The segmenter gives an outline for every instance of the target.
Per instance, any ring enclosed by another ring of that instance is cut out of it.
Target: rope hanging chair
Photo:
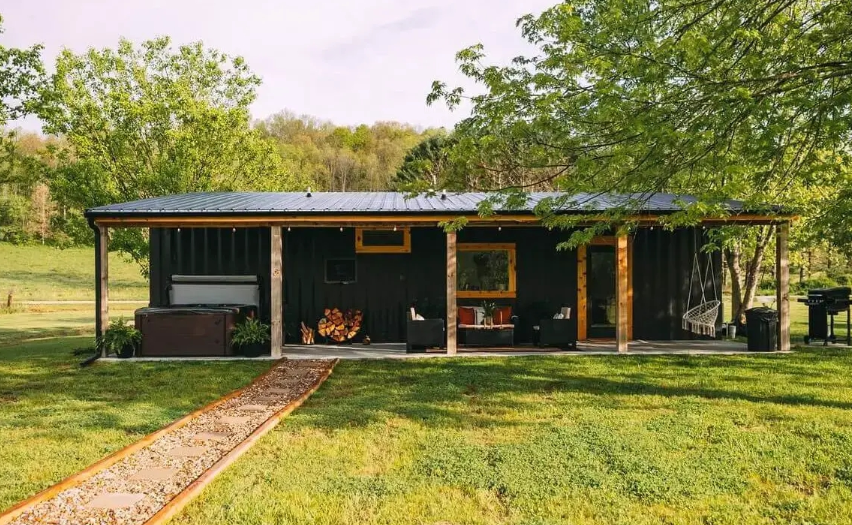
[[[721,303],[718,296],[713,268],[712,254],[707,253],[707,266],[703,277],[699,257],[699,252],[696,239],[696,247],[692,272],[690,279],[689,293],[687,301],[686,311],[682,318],[682,328],[694,334],[715,337],[716,333],[716,324]],[[692,290],[696,275],[701,289],[701,301],[695,306],[691,307]],[[705,293],[705,283],[708,276],[712,284],[713,294],[713,300],[708,300]]]

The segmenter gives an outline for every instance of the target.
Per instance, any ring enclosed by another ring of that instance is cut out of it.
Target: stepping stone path
[[[203,432],[196,434],[193,438],[194,441],[222,441],[227,439],[230,435],[230,433],[224,432],[211,432]]]
[[[144,498],[145,494],[127,493],[102,493],[89,502],[86,506],[93,509],[103,509],[112,510],[128,508],[133,506]]]
[[[152,442],[88,477],[46,499],[27,506],[8,523],[16,525],[57,524],[140,525],[146,522],[202,475],[246,439],[265,422],[308,391],[330,370],[335,362],[328,360],[282,361],[238,394],[159,436]]]
[[[178,473],[178,469],[172,468],[147,468],[141,470],[134,474],[128,479],[133,480],[148,480],[159,481],[166,480],[174,476]]]
[[[209,450],[205,447],[201,446],[182,446],[169,449],[166,453],[168,456],[179,457],[197,457],[201,456]]]

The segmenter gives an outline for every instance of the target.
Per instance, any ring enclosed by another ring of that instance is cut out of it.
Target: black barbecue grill
[[[809,309],[809,329],[808,334],[804,339],[806,344],[815,340],[822,340],[825,345],[836,342],[836,336],[834,332],[834,316],[846,311],[846,345],[852,345],[852,332],[850,332],[850,294],[852,290],[848,287],[829,288],[809,290],[807,298],[797,300],[808,305]]]

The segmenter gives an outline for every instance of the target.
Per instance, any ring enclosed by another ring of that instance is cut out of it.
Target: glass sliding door
[[[587,337],[592,338],[614,338],[616,325],[616,253],[615,246],[607,245],[589,245],[587,250]]]

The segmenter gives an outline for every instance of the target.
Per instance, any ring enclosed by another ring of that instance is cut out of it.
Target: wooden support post
[[[616,343],[618,353],[628,351],[629,331],[629,306],[628,251],[628,240],[626,235],[618,235],[616,243]]]
[[[633,237],[628,238],[627,262],[628,284],[628,301],[627,305],[628,311],[628,340],[634,340],[634,318],[633,303],[634,299],[633,278],[633,267],[634,262]]]
[[[789,222],[785,221],[777,226],[776,235],[776,302],[778,310],[778,327],[777,348],[781,351],[789,351],[791,347],[790,336],[790,315],[789,292],[789,259],[788,248]]]
[[[446,261],[447,279],[446,284],[447,292],[446,296],[447,300],[447,319],[446,323],[447,345],[447,355],[455,355],[457,352],[457,236],[456,232],[447,232],[447,244]]]
[[[108,247],[109,241],[108,228],[104,226],[98,227],[97,258],[97,271],[96,280],[97,294],[96,298],[97,308],[96,335],[100,338],[109,325],[108,278],[109,273],[108,264]],[[102,349],[102,357],[106,357],[106,348]]]
[[[578,340],[583,341],[587,339],[587,245],[578,246],[577,253],[577,309],[575,316],[577,320]]]
[[[281,358],[284,341],[283,320],[283,300],[282,296],[283,290],[283,247],[281,226],[271,226],[271,267],[270,290],[271,325],[271,353],[273,358]]]

